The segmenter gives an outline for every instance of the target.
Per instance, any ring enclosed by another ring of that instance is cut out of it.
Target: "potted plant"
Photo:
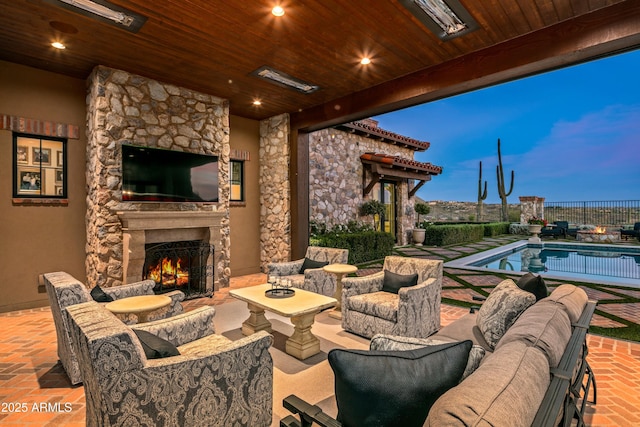
[[[528,226],[529,232],[534,236],[532,237],[537,238],[542,228],[543,227],[547,225],[547,221],[544,219],[533,216],[528,221]]]
[[[418,219],[416,223],[416,228],[413,229],[412,233],[412,237],[413,241],[416,246],[421,246],[425,239],[425,229],[421,225],[421,215],[428,215],[430,212],[430,208],[427,204],[421,203],[416,203],[414,207],[415,212],[418,214]]]

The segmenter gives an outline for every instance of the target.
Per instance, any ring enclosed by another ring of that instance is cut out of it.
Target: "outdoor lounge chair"
[[[555,221],[553,226],[549,226],[542,228],[540,233],[540,237],[552,237],[556,238],[561,237],[565,238],[567,235],[567,230],[568,232],[569,225],[567,221]]]
[[[396,256],[387,256],[384,261],[383,271],[367,276],[343,279],[342,308],[342,326],[344,330],[368,338],[378,333],[418,338],[426,338],[440,329],[440,310],[443,275],[443,261]],[[416,285],[405,283],[397,289],[398,281],[403,281],[415,274]]]
[[[269,263],[267,267],[268,275],[288,278],[292,281],[292,285],[297,288],[331,297],[335,294],[337,285],[336,280],[336,276],[323,270],[322,266],[330,264],[339,263],[346,264],[348,261],[348,249],[340,249],[324,247],[309,246],[306,251],[305,258],[288,262],[274,263]]]
[[[630,237],[634,237],[640,239],[640,222],[635,222],[633,229],[628,229],[622,228],[620,229],[621,237],[622,238],[626,240]]]
[[[77,355],[71,344],[69,322],[66,312],[68,307],[93,300],[90,292],[85,285],[66,272],[51,272],[43,275],[43,279],[50,303],[52,315],[57,335],[57,351],[59,359],[72,384],[78,384],[83,382],[78,364]],[[125,285],[109,288],[104,288],[104,292],[115,300],[138,295],[152,295],[154,284],[153,280],[146,280]],[[180,291],[173,291],[167,294],[172,300],[171,305],[165,309],[159,310],[151,316],[151,320],[156,320],[177,315],[184,311],[181,302],[184,298],[184,293]]]

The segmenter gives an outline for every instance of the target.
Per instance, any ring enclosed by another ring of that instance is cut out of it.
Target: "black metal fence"
[[[567,221],[574,224],[580,224],[605,225],[616,226],[640,222],[640,200],[625,200],[621,201],[591,201],[569,202],[544,202],[544,216],[549,222],[558,221]]]

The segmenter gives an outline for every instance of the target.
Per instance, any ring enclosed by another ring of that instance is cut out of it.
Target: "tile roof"
[[[361,161],[380,164],[389,169],[396,169],[430,175],[437,175],[442,173],[443,168],[430,163],[415,161],[417,160],[410,159],[384,154],[367,152],[360,156]]]
[[[413,139],[381,128],[377,126],[377,121],[370,119],[347,123],[337,126],[334,128],[358,134],[368,138],[378,140],[387,143],[401,146],[412,149],[416,151],[424,151],[428,149],[430,145],[429,142]]]

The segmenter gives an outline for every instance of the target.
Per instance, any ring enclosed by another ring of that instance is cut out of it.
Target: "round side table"
[[[337,301],[335,308],[330,312],[329,311],[329,316],[336,319],[342,319],[341,305],[342,291],[342,279],[346,274],[354,273],[359,269],[355,266],[347,264],[335,263],[337,264],[330,264],[323,267],[324,271],[334,274],[336,277],[336,289],[334,297]]]

